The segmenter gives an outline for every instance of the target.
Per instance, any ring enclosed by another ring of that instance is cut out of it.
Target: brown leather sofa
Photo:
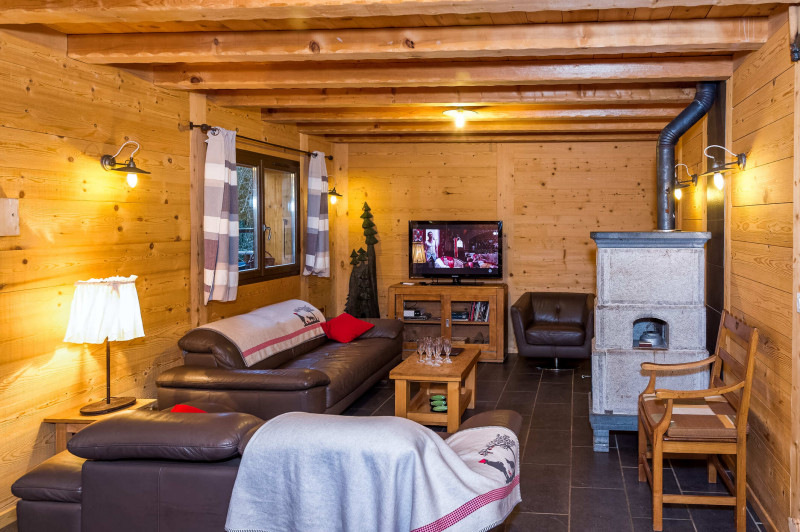
[[[17,503],[18,532],[219,532],[223,531],[229,502],[242,453],[250,437],[264,421],[248,414],[236,413],[181,414],[166,412],[140,411],[103,420],[88,426],[70,440],[68,449],[47,460],[16,481],[12,487],[13,494],[22,499]],[[514,411],[492,411],[475,415],[462,425],[460,430],[482,426],[505,426],[519,433],[522,417]]]
[[[158,403],[162,409],[181,403],[202,401],[223,404],[231,411],[251,414],[265,420],[290,411],[337,414],[342,412],[375,383],[386,376],[401,360],[403,323],[398,320],[370,319],[374,327],[350,343],[340,343],[321,337],[276,354],[248,368],[244,364],[238,348],[218,332],[206,329],[193,329],[178,341],[184,352],[184,366],[169,369],[157,378]]]
[[[577,359],[588,358],[591,354],[591,347],[594,334],[594,294],[588,293],[542,292],[529,292],[523,294],[511,307],[511,319],[519,354],[526,357],[545,358],[566,358]]]

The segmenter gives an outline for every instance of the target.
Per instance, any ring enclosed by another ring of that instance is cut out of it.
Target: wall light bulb
[[[724,187],[724,177],[722,173],[718,172],[716,172],[715,174],[714,172],[713,180],[714,184],[718,190],[722,190]]]
[[[674,196],[676,200],[680,200],[682,197],[682,192],[680,188],[676,188],[675,190],[674,188]]]
[[[128,186],[132,188],[135,188],[138,182],[138,177],[136,173],[128,173],[126,178]]]
[[[455,116],[455,126],[458,128],[462,128],[465,126],[466,120],[465,116],[463,111],[459,110],[459,111]]]
[[[336,204],[338,199],[337,196],[331,194],[330,199],[331,204]]]

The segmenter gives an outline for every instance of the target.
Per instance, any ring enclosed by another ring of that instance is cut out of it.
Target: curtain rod
[[[316,153],[273,143],[240,135],[237,132],[237,137],[245,140],[270,146],[303,154],[309,157],[316,157]],[[198,128],[204,133],[213,132],[219,129],[215,126],[211,126],[207,124],[195,124],[190,121],[189,126],[190,130]],[[333,155],[328,155],[324,157],[329,160],[333,160]]]

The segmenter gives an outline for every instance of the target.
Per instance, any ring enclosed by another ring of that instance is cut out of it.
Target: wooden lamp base
[[[85,406],[80,409],[80,414],[88,416],[99,415],[105,414],[126,408],[136,403],[136,397],[110,397],[105,399]]]

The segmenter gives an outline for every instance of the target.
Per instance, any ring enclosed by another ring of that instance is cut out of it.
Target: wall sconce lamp
[[[450,109],[443,112],[444,115],[454,119],[455,125],[458,128],[463,128],[466,122],[466,118],[474,118],[478,113],[474,111],[470,110],[465,110],[461,108],[456,109]]]
[[[343,197],[343,195],[337,192],[335,186],[328,192],[331,204],[336,204],[338,200],[338,198]]]
[[[713,180],[715,185],[718,190],[722,190],[724,186],[724,179],[723,174],[737,168],[744,171],[746,163],[746,155],[742,153],[737,154],[720,145],[709,145],[704,151],[705,155],[713,160],[712,169],[699,175],[704,176],[713,174]],[[735,161],[725,163],[723,154],[722,162],[718,163],[716,158],[707,152],[712,148],[719,148],[736,157]]]
[[[696,174],[691,174],[687,165],[680,163],[675,165],[674,180],[675,180],[674,187],[674,195],[676,200],[680,200],[682,197],[682,193],[681,189],[687,187],[691,185],[696,185],[699,176]],[[686,171],[690,179],[681,181],[678,176],[678,170],[677,170],[679,166],[683,166],[686,170]]]
[[[107,171],[111,170],[127,174],[127,183],[132,188],[136,187],[138,180],[138,174],[151,174],[149,172],[136,167],[133,156],[140,148],[139,144],[134,141],[126,141],[119,149],[115,155],[102,155],[100,161],[103,168]],[[118,163],[115,159],[127,145],[135,145],[136,147],[128,160],[124,163]]]

